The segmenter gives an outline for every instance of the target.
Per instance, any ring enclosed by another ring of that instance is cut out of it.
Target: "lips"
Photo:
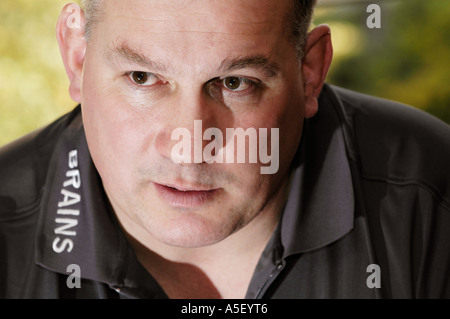
[[[168,204],[175,207],[186,208],[193,208],[198,207],[205,204],[210,201],[216,196],[220,189],[214,189],[209,187],[199,186],[181,186],[169,184],[167,185],[163,184],[153,183],[158,194],[161,199]]]

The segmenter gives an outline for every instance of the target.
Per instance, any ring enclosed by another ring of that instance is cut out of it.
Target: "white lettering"
[[[72,250],[74,245],[72,240],[68,238],[65,239],[61,241],[61,239],[60,237],[56,237],[53,242],[52,248],[54,252],[58,253],[62,253],[65,250],[70,253]],[[58,244],[61,242],[61,243],[59,246]]]
[[[65,207],[73,205],[79,203],[81,199],[81,197],[79,194],[62,189],[61,192],[61,193],[64,197],[63,201],[62,201],[58,203],[58,207]]]
[[[367,287],[371,289],[376,288],[381,288],[381,273],[380,266],[376,264],[371,264],[367,266],[366,272],[369,272],[373,273],[367,277],[366,283]]]
[[[379,5],[375,4],[369,4],[366,10],[367,13],[371,13],[368,17],[366,21],[366,23],[367,27],[371,29],[376,28],[381,28],[381,9]]]
[[[67,218],[56,218],[55,221],[58,224],[63,224],[63,225],[55,229],[55,234],[59,234],[69,236],[76,236],[76,231],[68,231],[67,229],[73,228],[74,227],[78,225],[78,221],[77,219]]]
[[[81,27],[81,9],[78,5],[72,4],[71,4],[67,7],[66,11],[69,13],[72,13],[68,18],[66,22],[68,28],[75,28],[80,29]]]
[[[74,229],[78,224],[78,220],[75,218],[58,218],[58,216],[71,217],[77,217],[80,215],[80,211],[77,206],[73,207],[69,207],[78,204],[81,200],[81,196],[82,195],[64,188],[72,187],[74,191],[80,189],[81,185],[81,175],[78,169],[78,154],[77,150],[71,150],[68,155],[68,165],[69,169],[66,173],[66,175],[69,179],[63,182],[63,189],[60,191],[64,198],[58,203],[57,216],[55,220],[56,225],[54,231],[54,235],[60,235],[74,237],[78,233]],[[70,238],[62,238],[58,236],[53,239],[52,248],[55,253],[61,253],[65,251],[69,253],[74,249],[74,241]]]
[[[191,163],[191,155],[190,157],[191,149],[191,136],[189,130],[185,128],[176,128],[171,135],[171,140],[179,140],[181,137],[182,139],[180,142],[173,146],[171,153],[171,157],[174,162],[178,164],[185,163]]]
[[[78,167],[78,155],[77,150],[72,150],[69,154],[69,163],[68,161],[69,168],[74,169]]]
[[[79,212],[80,212],[79,210],[71,209],[58,209],[57,212],[57,214],[62,215],[66,215],[79,216]]]
[[[202,121],[200,120],[195,120],[194,123],[194,163],[198,163],[196,164],[202,163],[203,159],[202,158],[202,131]],[[200,143],[197,142],[201,141]]]
[[[211,140],[214,135],[214,141],[205,146],[203,153],[203,158],[206,163],[223,163],[224,161],[223,150],[222,152],[223,146],[223,136],[221,131],[217,128],[208,128],[205,132],[203,136],[203,140]]]
[[[255,128],[249,128],[244,131],[243,128],[227,128],[226,131],[227,140],[226,151],[226,155],[227,163],[234,163],[235,157],[235,146],[234,148],[235,136],[237,141],[237,146],[236,163],[245,163],[246,157],[246,136],[250,137],[249,138],[249,163],[257,163],[257,133]]]
[[[181,313],[184,314],[208,314],[209,316],[213,316],[215,310],[215,306],[200,306],[192,305],[189,302],[187,306],[182,306]]]
[[[194,163],[224,163],[224,156],[226,163],[246,163],[248,153],[248,163],[257,163],[259,154],[259,159],[262,164],[271,164],[260,168],[261,174],[275,174],[279,168],[279,128],[271,128],[270,156],[268,153],[268,128],[259,128],[259,140],[257,130],[254,128],[226,128],[226,146],[223,145],[224,139],[222,131],[217,128],[207,128],[202,136],[202,121],[197,119],[194,123]],[[172,147],[171,153],[171,157],[174,163],[192,163],[192,139],[190,131],[185,128],[176,128],[171,135],[171,139],[180,141]],[[203,141],[212,140],[213,136],[214,140],[203,148]]]
[[[267,146],[268,141],[267,134],[267,129],[265,128],[260,129],[259,144],[259,155],[260,161],[264,164],[270,163],[271,165],[268,167],[261,167],[261,174],[274,174],[278,171],[279,167],[279,128],[271,128],[271,155],[269,156],[267,152],[268,147]]]
[[[66,273],[67,272],[72,274],[67,278],[66,283],[68,288],[70,289],[77,288],[81,288],[81,271],[80,266],[75,264],[72,264],[67,267]]]
[[[66,172],[66,177],[69,177],[70,179],[64,182],[63,185],[65,187],[72,186],[77,189],[79,189],[81,185],[80,172],[78,169],[74,169],[76,170],[71,170]]]

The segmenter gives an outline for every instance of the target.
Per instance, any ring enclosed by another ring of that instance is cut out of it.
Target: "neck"
[[[190,248],[170,246],[163,243],[150,236],[147,232],[134,232],[132,236],[126,232],[129,240],[140,262],[159,283],[169,296],[173,298],[244,298],[249,284],[258,261],[278,222],[287,196],[288,188],[288,182],[286,182],[258,215],[248,224],[225,239],[215,244],[202,247]],[[126,223],[121,222],[126,231]]]

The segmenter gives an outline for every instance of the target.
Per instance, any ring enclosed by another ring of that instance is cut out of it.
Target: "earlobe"
[[[60,49],[66,72],[70,82],[69,92],[72,99],[78,103],[81,103],[81,82],[83,66],[86,48],[86,41],[85,41],[83,28],[84,22],[84,16],[83,12],[78,5],[71,3],[64,6],[57,23],[56,32],[57,39]]]
[[[306,118],[310,118],[314,116],[317,113],[318,109],[318,95],[315,94],[315,85],[310,82],[304,84],[305,104],[305,116]]]
[[[305,55],[302,62],[302,69],[304,85],[305,103],[305,117],[309,118],[315,115],[318,109],[318,104],[317,99],[321,91],[327,75],[331,62],[333,53],[331,41],[331,35],[329,27],[326,25],[320,25],[314,29],[309,33],[305,51]]]

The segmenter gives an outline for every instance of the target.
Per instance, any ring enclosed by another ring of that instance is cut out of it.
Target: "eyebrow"
[[[226,59],[221,63],[220,70],[227,71],[234,71],[240,69],[246,68],[250,68],[257,69],[264,72],[267,77],[272,77],[277,75],[280,69],[279,65],[275,62],[271,62],[269,57],[262,55],[257,55],[253,56],[246,56],[230,59]]]
[[[228,58],[222,61],[219,67],[220,72],[228,72],[235,71],[240,69],[249,68],[255,69],[264,73],[266,77],[273,77],[277,75],[280,69],[279,65],[276,63],[271,61],[270,57],[263,55],[254,55],[250,56],[243,56],[235,58]],[[163,73],[167,72],[167,66],[162,63],[153,60],[138,52],[125,43],[115,44],[111,45],[107,52],[107,57],[111,60],[121,59],[129,63],[135,64],[151,70],[155,72],[159,72]]]
[[[135,50],[130,47],[126,43],[118,44],[114,44],[109,47],[106,56],[111,60],[117,60],[118,58],[132,64],[136,64],[145,68],[148,68],[156,72],[160,72],[165,73],[167,70],[166,66],[162,63],[154,61],[139,53]]]

